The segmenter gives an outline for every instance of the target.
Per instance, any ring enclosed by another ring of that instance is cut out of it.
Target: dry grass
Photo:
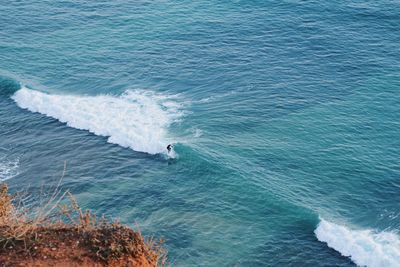
[[[26,210],[20,209],[16,209],[12,202],[12,197],[8,193],[8,187],[4,184],[0,184],[0,244],[3,244],[5,246],[10,242],[16,241],[23,240],[25,235],[34,229],[37,222],[36,220],[31,220],[28,218]]]
[[[61,245],[74,242],[95,262],[102,262],[108,265],[123,258],[143,259],[147,262],[145,266],[165,266],[166,252],[163,247],[163,242],[151,238],[147,240],[138,231],[134,231],[118,222],[111,222],[103,216],[99,219],[89,210],[82,210],[73,196],[68,192],[62,193],[59,187],[59,183],[54,192],[44,204],[34,212],[30,209],[25,208],[16,197],[9,194],[7,185],[0,183],[0,256],[6,252],[10,258],[20,255],[27,255],[31,258],[42,257],[47,250],[38,248],[45,247],[48,243]],[[15,247],[15,251],[8,249]],[[111,266],[120,266],[115,264]]]

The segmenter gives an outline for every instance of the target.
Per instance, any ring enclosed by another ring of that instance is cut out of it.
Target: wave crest
[[[319,224],[315,231],[316,236],[319,241],[324,242],[330,247],[341,253],[343,256],[350,257],[353,262],[360,266],[379,267],[383,267],[400,266],[400,239],[395,233],[387,232],[382,232],[378,233],[371,230],[352,230],[344,226],[338,225],[321,219]]]
[[[123,147],[128,147],[136,151],[144,152],[152,154],[165,153],[166,147],[168,143],[172,143],[168,135],[167,130],[171,123],[175,122],[180,119],[183,114],[180,104],[176,101],[176,97],[164,95],[152,92],[140,90],[129,90],[120,96],[103,95],[93,96],[55,95],[44,93],[24,87],[15,93],[12,97],[19,107],[57,119],[71,127],[89,131],[97,135],[109,137],[107,142],[117,144]]]

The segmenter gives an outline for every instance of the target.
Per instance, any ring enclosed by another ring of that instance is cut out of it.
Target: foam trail
[[[101,95],[93,96],[53,95],[33,90],[23,87],[15,93],[12,97],[19,107],[43,114],[56,119],[66,124],[71,127],[89,131],[97,135],[109,137],[108,142],[131,148],[136,151],[144,152],[152,154],[165,153],[167,144],[172,143],[167,134],[168,126],[179,119],[183,114],[180,106],[174,97],[141,90],[129,90],[120,96]]]
[[[377,267],[383,267],[400,266],[400,241],[399,236],[394,233],[388,232],[382,232],[378,233],[371,230],[353,230],[346,227],[329,222],[321,218],[321,221],[315,231],[316,236],[320,242],[325,242],[330,247],[341,253],[343,256],[350,257],[353,262],[360,266]]]
[[[0,182],[2,182],[11,178],[17,175],[18,174],[19,160],[9,161],[11,160],[6,160],[2,159],[0,163]]]

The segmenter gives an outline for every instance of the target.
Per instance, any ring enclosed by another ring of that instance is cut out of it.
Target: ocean
[[[2,1],[0,12],[0,179],[8,184],[12,192],[26,191],[30,194],[29,203],[37,202],[39,193],[57,184],[67,164],[61,187],[73,193],[82,207],[92,209],[99,215],[104,213],[142,231],[146,235],[165,239],[169,264],[176,266],[400,266],[400,2],[391,0],[373,1],[239,1]],[[173,152],[167,153],[167,144],[173,144]]]

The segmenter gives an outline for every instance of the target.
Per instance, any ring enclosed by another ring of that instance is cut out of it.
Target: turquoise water
[[[34,195],[43,185],[51,187],[59,181],[65,161],[68,169],[62,186],[74,193],[82,206],[111,216],[133,226],[137,223],[145,234],[165,238],[172,266],[400,266],[400,161],[400,94],[400,6],[397,1],[330,1],[326,3],[298,1],[119,1],[112,2],[39,1],[3,3],[0,13],[0,179],[7,181],[13,192],[26,188]],[[174,153],[167,155],[165,146],[174,143]]]

